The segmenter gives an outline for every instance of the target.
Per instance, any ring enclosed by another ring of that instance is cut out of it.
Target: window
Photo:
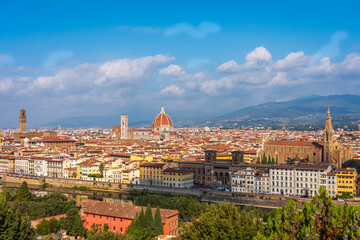
[[[115,231],[115,225],[113,228],[113,231]]]

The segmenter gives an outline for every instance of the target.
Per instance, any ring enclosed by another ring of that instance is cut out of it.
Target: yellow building
[[[165,165],[165,163],[142,163],[140,166],[140,183],[141,185],[158,186],[162,186],[163,178],[163,168]]]
[[[348,168],[344,169],[339,169],[337,172],[337,191],[339,195],[343,194],[344,193],[348,193],[351,195],[356,195],[356,185],[357,173],[355,169],[351,168]]]
[[[256,154],[258,153],[254,150],[247,150],[249,151],[245,151],[244,154],[244,162],[249,163],[257,162],[256,161]]]
[[[78,165],[76,166],[77,172],[76,179],[82,179],[82,168],[80,164],[76,164]]]
[[[182,188],[191,188],[193,187],[194,177],[193,171],[190,169],[184,169],[168,168],[164,170],[163,171],[163,186],[167,187]]]

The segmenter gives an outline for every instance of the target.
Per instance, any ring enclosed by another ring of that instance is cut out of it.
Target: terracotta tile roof
[[[278,145],[295,146],[317,146],[318,144],[319,143],[304,141],[282,141],[270,140],[266,142],[265,145]]]
[[[167,164],[164,163],[144,163],[139,166],[141,167],[162,167]]]
[[[116,217],[130,219],[135,219],[136,215],[136,213],[140,214],[142,208],[145,213],[146,207],[122,204],[102,202],[93,202],[88,201],[88,202],[83,203],[83,212],[86,213],[96,214],[104,216]],[[162,217],[162,222],[165,223],[165,221],[166,217],[171,216],[178,214],[178,210],[160,209],[161,219]],[[152,213],[154,216],[156,209],[156,208],[152,208]]]
[[[187,168],[179,169],[172,168],[168,168],[162,171],[165,173],[165,172],[176,173],[188,173],[188,172],[192,173],[194,171],[191,169],[185,169]]]
[[[329,166],[330,165],[325,165],[309,164],[299,164],[295,166],[295,169],[311,169],[326,170]]]
[[[58,215],[44,218],[33,220],[31,221],[36,222],[40,222],[44,220],[49,220],[54,218],[58,220],[61,218],[66,217],[66,214],[60,214],[62,215]]]

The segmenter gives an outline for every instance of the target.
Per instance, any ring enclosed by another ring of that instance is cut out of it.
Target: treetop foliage
[[[354,205],[348,206],[347,202],[343,205],[338,205],[334,204],[328,195],[325,187],[320,187],[319,194],[316,194],[311,201],[307,202],[301,212],[294,201],[289,200],[289,203],[277,212],[274,218],[268,220],[268,221],[264,234],[258,234],[257,239],[340,239],[360,239],[360,207]]]

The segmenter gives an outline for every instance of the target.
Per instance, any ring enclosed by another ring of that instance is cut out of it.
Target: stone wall
[[[22,176],[10,174],[4,174],[1,180],[4,183],[21,183],[25,181],[30,185],[36,185],[41,186],[44,182],[52,185],[55,187],[81,187],[87,187],[91,188],[95,190],[98,189],[116,191],[120,191],[119,184],[117,183],[113,183],[103,182],[97,181],[97,182],[85,180],[75,179],[54,178],[46,177],[32,177]],[[127,184],[121,184],[122,188],[128,188]]]

